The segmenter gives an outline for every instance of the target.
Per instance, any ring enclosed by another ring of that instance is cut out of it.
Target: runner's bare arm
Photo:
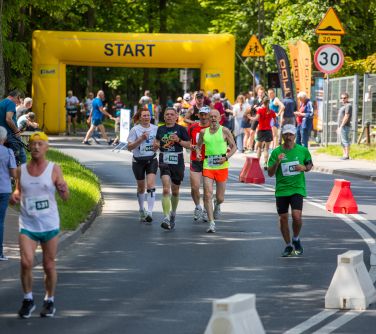
[[[273,166],[269,167],[268,168],[268,173],[269,177],[273,177],[275,174],[282,160],[285,156],[285,155],[286,154],[282,153],[278,155],[278,158]]]
[[[189,109],[188,110],[184,118],[184,121],[189,124],[193,124],[195,122],[191,120],[190,119],[191,115],[193,114],[194,108],[192,107]]]
[[[52,178],[55,185],[57,191],[59,195],[64,201],[68,200],[69,196],[69,190],[66,182],[64,179],[60,166],[59,166],[55,164],[53,169]]]
[[[203,138],[205,130],[206,129],[202,129],[199,134],[198,141],[197,139],[196,151],[196,155],[198,160],[202,160],[204,158],[201,155],[201,148],[203,144]]]
[[[144,132],[143,135],[142,135],[135,140],[134,142],[130,142],[128,141],[127,149],[130,151],[131,151],[139,146],[144,141],[148,139],[148,133],[146,132]]]
[[[312,169],[313,165],[312,163],[307,163],[309,164],[303,164],[305,165],[300,164],[296,165],[295,168],[296,171],[308,172]]]
[[[179,137],[177,137],[179,136],[175,133],[170,136],[170,139],[177,143],[179,143],[182,147],[186,148],[190,148],[191,146],[191,142],[190,140],[186,141],[184,141]]]
[[[160,140],[156,139],[155,139],[153,143],[153,150],[156,151],[160,148]]]
[[[15,181],[15,189],[12,194],[10,198],[10,203],[13,205],[19,203],[21,198],[21,190],[19,180],[20,180],[21,170],[20,168],[17,168],[16,172]]]
[[[225,139],[230,149],[230,150],[226,155],[227,160],[236,152],[237,148],[235,141],[231,132],[228,128],[223,127],[223,131]]]
[[[283,114],[285,107],[285,106],[282,102],[277,96],[274,101],[274,105],[275,105],[279,107],[278,111],[277,116],[281,116]]]

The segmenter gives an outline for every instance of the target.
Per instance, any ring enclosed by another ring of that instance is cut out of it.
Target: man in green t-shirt
[[[303,248],[299,236],[302,225],[302,219],[303,197],[306,197],[306,188],[304,172],[310,171],[313,165],[311,156],[308,149],[295,143],[296,127],[290,124],[285,124],[282,129],[282,134],[283,144],[272,151],[268,163],[268,176],[276,176],[276,182],[275,191],[277,211],[279,215],[280,229],[284,240],[287,244],[281,257],[287,257],[294,254],[299,255],[303,254]],[[288,212],[289,206],[291,206],[293,237],[291,241],[288,221]]]

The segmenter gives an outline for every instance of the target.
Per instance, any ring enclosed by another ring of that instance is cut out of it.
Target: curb
[[[77,240],[81,235],[85,233],[95,220],[97,216],[101,214],[104,202],[103,195],[101,191],[101,196],[98,202],[94,208],[89,214],[82,224],[81,223],[77,229],[73,231],[65,231],[61,233],[58,248],[58,254],[65,249],[71,244]]]
[[[58,250],[57,255],[67,248],[78,239],[81,235],[85,233],[89,227],[93,224],[97,216],[101,214],[104,202],[103,194],[100,191],[100,198],[94,208],[89,214],[85,220],[79,226],[76,230],[72,231],[64,231],[60,233],[59,237]],[[8,264],[1,269],[0,280],[12,278],[19,276],[20,272],[20,261],[19,257],[16,261],[8,262]],[[33,269],[38,265],[42,264],[42,252],[39,247],[34,257]]]
[[[312,171],[314,171],[329,174],[344,176],[347,176],[357,178],[374,182],[376,182],[376,175],[365,175],[358,173],[352,172],[345,170],[338,169],[334,169],[323,167],[317,166],[313,166]]]

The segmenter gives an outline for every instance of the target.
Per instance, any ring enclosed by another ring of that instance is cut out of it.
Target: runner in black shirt
[[[161,178],[163,186],[162,206],[163,208],[164,218],[161,224],[161,227],[168,230],[172,230],[175,226],[176,209],[177,209],[179,198],[179,191],[180,185],[184,177],[184,168],[183,147],[190,148],[190,141],[186,128],[177,124],[178,114],[174,108],[168,107],[164,113],[165,125],[159,127],[154,144],[154,150],[160,149],[159,160],[159,165]],[[172,195],[170,198],[170,192]]]

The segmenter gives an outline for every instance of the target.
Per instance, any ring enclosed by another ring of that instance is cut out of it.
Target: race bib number
[[[297,175],[301,173],[300,171],[296,171],[295,168],[299,163],[299,161],[290,161],[292,162],[281,163],[281,168],[283,177],[284,176],[290,176]]]
[[[212,155],[207,157],[208,166],[211,167],[217,167],[221,165],[222,163],[220,161],[222,157],[221,155]]]
[[[153,144],[151,143],[145,143],[145,142],[140,145],[140,151],[141,155],[151,155],[149,154],[147,153],[153,152]]]
[[[170,152],[164,152],[163,155],[163,162],[167,164],[176,165],[178,164],[178,153]]]
[[[49,204],[49,200],[47,196],[38,196],[34,197],[27,197],[26,200],[26,209],[29,215],[36,216],[43,214],[48,213],[50,209]]]

